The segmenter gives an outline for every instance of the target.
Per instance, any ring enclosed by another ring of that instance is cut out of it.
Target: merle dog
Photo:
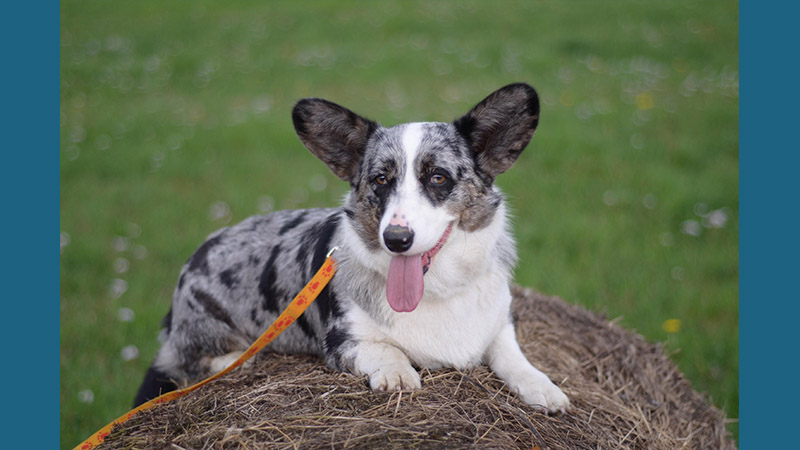
[[[252,218],[211,234],[182,269],[162,336],[162,345],[136,398],[137,405],[170,389],[197,381],[227,367],[264,331],[322,264],[328,251],[337,246],[338,272],[313,305],[269,346],[273,351],[320,354],[331,368],[367,377],[372,389],[383,390],[420,388],[419,368],[467,368],[486,363],[523,401],[551,412],[566,410],[570,401],[548,377],[529,363],[517,344],[510,312],[510,282],[517,255],[502,194],[494,184],[495,177],[509,169],[532,138],[539,119],[539,100],[534,88],[521,83],[500,88],[452,123],[409,123],[386,128],[330,101],[312,98],[299,101],[292,112],[294,127],[304,145],[352,188],[339,208],[280,211]]]

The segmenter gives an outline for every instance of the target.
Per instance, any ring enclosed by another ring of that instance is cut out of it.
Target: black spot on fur
[[[390,195],[395,189],[396,184],[395,179],[389,179],[385,184],[381,185],[374,181],[373,184],[372,189],[376,197],[374,197],[378,201],[371,201],[371,203],[383,210],[384,209]]]
[[[308,338],[313,339],[316,337],[313,329],[306,318],[304,314],[301,314],[297,319],[295,323],[300,326],[301,329]]]
[[[178,290],[181,290],[183,287],[185,280],[185,278],[186,272],[182,272],[179,278],[178,285]]]
[[[298,214],[296,218],[282,226],[278,233],[281,236],[292,229],[296,227],[305,220],[305,218],[308,212],[307,211],[303,211]]]
[[[344,211],[346,215],[349,219],[353,219],[355,216],[355,212],[351,209],[344,209]]]
[[[295,256],[295,260],[300,267],[306,267],[308,264],[309,246],[313,244],[310,242],[305,239],[304,238],[302,243],[296,247],[297,251]]]
[[[250,317],[251,321],[257,325],[259,327],[263,326],[264,322],[264,320],[260,317],[259,316],[259,312],[258,308],[255,307],[251,309],[250,313]]]
[[[249,262],[251,266],[257,266],[260,264],[261,260],[257,256],[251,255],[248,258],[248,262]]]
[[[221,272],[219,276],[220,282],[230,289],[234,288],[238,283],[238,277],[236,277],[238,270],[230,268]]]
[[[259,280],[259,291],[262,296],[262,305],[265,310],[276,313],[280,312],[279,301],[285,297],[287,294],[276,286],[277,278],[275,267],[277,259],[281,252],[281,248],[278,244],[272,250],[263,270]]]
[[[337,326],[333,326],[328,331],[325,337],[324,344],[325,352],[330,362],[332,362],[334,367],[343,368],[344,364],[342,362],[342,348],[347,342],[351,340],[351,336],[343,329]]]
[[[304,241],[309,243],[313,242],[314,254],[312,260],[312,271],[317,271],[323,264],[327,256],[333,235],[340,225],[341,217],[338,213],[328,216],[318,227],[314,227]],[[332,313],[337,316],[341,314],[337,299],[331,290],[329,284],[320,293],[315,303],[320,313],[321,321],[325,324]]]
[[[335,293],[330,288],[330,286],[326,286],[320,294],[317,301],[319,304],[320,313],[324,324],[327,324],[328,319],[331,317],[342,317],[342,311]]]
[[[430,200],[433,205],[440,205],[446,200],[456,186],[456,183],[448,170],[440,168],[434,168],[430,170],[423,170],[424,175],[419,179],[422,186],[422,193]],[[444,177],[445,181],[441,184],[434,184],[430,179],[435,175],[440,175]]]
[[[469,114],[458,119],[454,123],[454,125],[461,136],[467,141],[468,145],[472,144],[471,136],[475,127],[475,118]]]
[[[341,221],[341,217],[337,211],[305,230],[301,240],[302,244],[297,247],[297,254],[296,259],[299,264],[304,265],[308,264],[308,249],[313,249],[313,254],[311,263],[315,272],[319,269],[326,258],[333,235],[338,228]]]
[[[337,326],[332,326],[328,331],[325,337],[325,348],[327,352],[335,352],[346,342],[352,338],[346,331],[341,328]]]
[[[203,243],[195,252],[189,260],[189,271],[199,271],[205,275],[209,275],[208,256],[209,251],[220,243],[221,239],[221,235],[217,235]]]
[[[399,175],[398,171],[397,162],[393,159],[387,159],[376,163],[369,169],[369,181],[371,190],[374,196],[368,196],[368,201],[382,211],[386,204],[391,193],[396,190],[396,180]],[[377,183],[378,176],[382,176],[384,180],[384,184]]]
[[[230,329],[235,329],[235,325],[228,313],[213,296],[204,290],[196,289],[192,289],[192,293],[194,297],[203,307],[206,313],[215,319],[226,324]]]

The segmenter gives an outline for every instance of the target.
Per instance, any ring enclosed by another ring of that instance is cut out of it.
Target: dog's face
[[[490,193],[487,186],[479,180],[467,143],[458,134],[452,124],[436,123],[412,123],[377,129],[369,141],[353,184],[353,194],[348,208],[353,210],[353,219],[369,247],[399,254],[421,254],[433,248],[450,225],[465,226],[460,219],[468,210],[492,208],[487,200]]]
[[[367,248],[375,252],[385,251],[393,256],[389,279],[391,286],[393,270],[401,273],[422,271],[418,277],[402,279],[403,288],[421,289],[421,278],[434,252],[441,246],[454,226],[471,233],[488,225],[502,201],[500,194],[491,187],[495,177],[509,168],[529,142],[538,122],[539,104],[536,92],[527,84],[512,84],[494,92],[462,117],[451,123],[411,123],[385,128],[338,105],[321,99],[303,99],[294,107],[293,120],[298,135],[307,148],[330,167],[337,176],[350,183],[352,191],[345,209],[349,220]],[[415,304],[404,307],[413,309]]]

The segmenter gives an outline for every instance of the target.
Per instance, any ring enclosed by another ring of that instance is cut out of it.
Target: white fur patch
[[[399,314],[393,311],[384,297],[375,300],[376,314],[385,320],[378,322],[365,311],[355,307],[347,311],[347,322],[353,327],[350,331],[357,340],[389,343],[401,349],[414,365],[433,369],[443,367],[468,368],[481,363],[486,349],[508,320],[508,310],[511,300],[508,284],[508,274],[498,266],[491,256],[493,245],[506,224],[502,209],[489,226],[471,234],[455,228],[450,238],[435,257],[429,271],[425,276],[425,291],[417,309],[412,312]],[[373,269],[385,274],[391,256],[385,252],[373,253],[355,246],[358,256]]]
[[[406,164],[406,168],[412,167],[413,161],[417,154],[423,137],[424,137],[424,129],[425,123],[418,122],[407,124],[403,130],[402,142],[403,148],[407,157]]]
[[[244,352],[242,351],[236,351],[221,356],[212,358],[209,365],[211,372],[216,374],[222,371],[228,367],[241,357]],[[241,365],[244,367],[251,365],[253,360],[249,359]]]
[[[550,412],[564,412],[569,406],[569,401],[565,394],[543,373],[530,364],[520,349],[516,340],[513,326],[509,323],[498,333],[491,346],[487,350],[485,361],[495,373],[499,377],[505,381],[513,392],[518,393],[522,400],[529,404]]]

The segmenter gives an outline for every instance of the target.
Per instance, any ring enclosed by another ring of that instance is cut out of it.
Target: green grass
[[[110,420],[126,412],[157,347],[158,322],[167,311],[181,265],[212,230],[255,214],[270,204],[276,209],[336,205],[346,187],[304,148],[294,134],[290,118],[292,103],[306,95],[334,100],[387,125],[413,120],[452,120],[499,86],[515,81],[531,82],[542,97],[542,118],[535,138],[515,166],[498,180],[512,206],[520,257],[516,282],[602,312],[653,342],[662,342],[696,389],[705,393],[732,418],[738,418],[738,3],[731,2],[672,1],[464,2],[116,2],[64,0],[61,4],[61,399],[61,448],[71,448]],[[722,227],[703,227],[703,213],[721,211],[727,219]],[[123,361],[121,350],[132,344],[140,351],[137,359]],[[115,299],[110,289],[115,279],[124,280],[128,289]],[[135,321],[120,322],[117,311],[124,307],[135,311]],[[691,219],[701,224],[697,237],[681,231]],[[678,332],[666,332],[662,325],[670,318],[681,321]],[[211,216],[215,204],[228,206],[229,214]],[[81,401],[81,391],[91,390],[94,402]]]

